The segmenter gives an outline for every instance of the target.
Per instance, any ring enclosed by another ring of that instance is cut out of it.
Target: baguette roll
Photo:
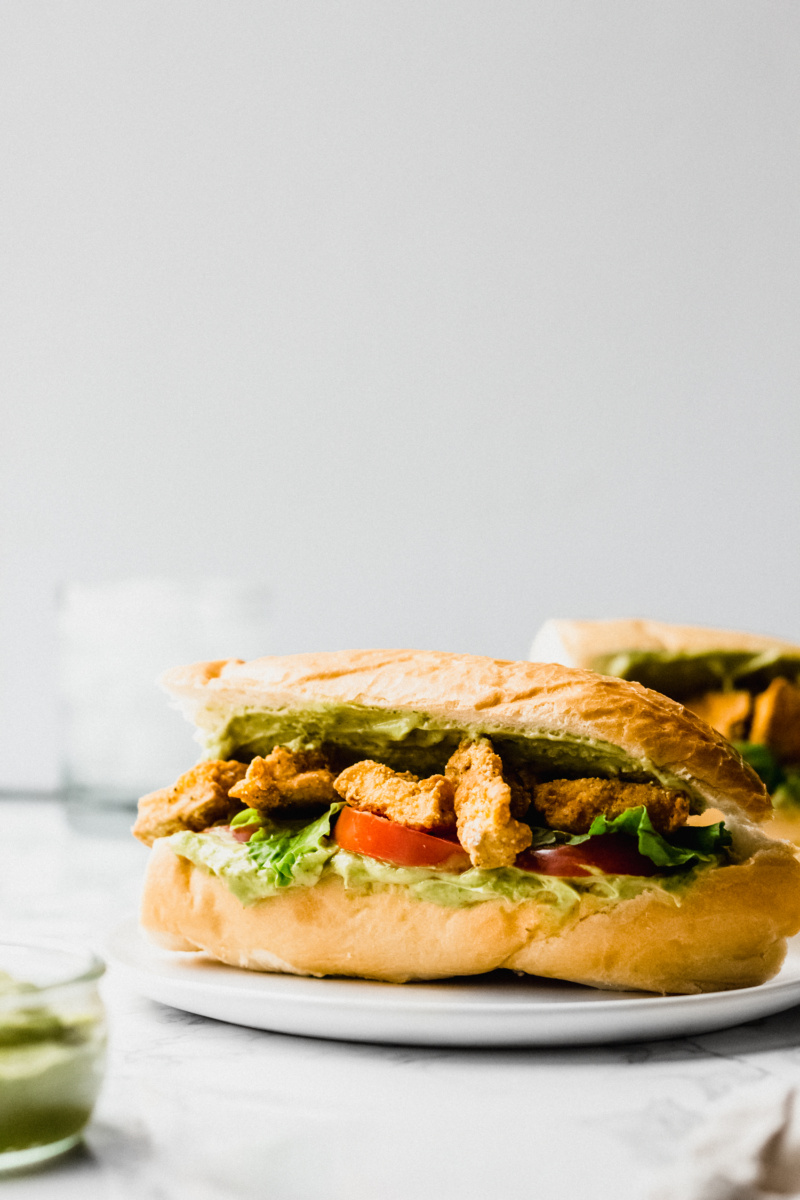
[[[197,727],[208,758],[248,760],[283,745],[303,749],[324,745],[356,758],[373,758],[403,770],[439,772],[462,738],[488,737],[505,764],[548,778],[596,777],[657,784],[686,796],[698,820],[708,807],[722,812],[732,839],[727,859],[675,879],[590,876],[581,880],[528,876],[528,887],[491,892],[492,871],[483,872],[487,886],[457,903],[458,880],[443,888],[410,886],[401,872],[376,880],[336,865],[344,852],[337,851],[316,880],[243,904],[221,875],[181,853],[174,838],[158,838],[153,847],[142,904],[143,928],[168,949],[198,949],[235,966],[312,975],[345,975],[398,982],[482,973],[499,967],[602,987],[690,993],[759,984],[776,972],[785,953],[785,939],[800,928],[800,867],[790,847],[765,837],[756,824],[771,808],[760,780],[723,738],[679,704],[630,682],[551,664],[500,661],[464,655],[406,651],[354,651],[201,663],[167,672],[163,684]]]

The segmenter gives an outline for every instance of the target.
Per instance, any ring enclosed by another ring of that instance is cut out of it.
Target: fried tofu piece
[[[230,789],[245,776],[247,768],[244,764],[234,761],[213,760],[200,763],[182,775],[172,786],[149,793],[139,800],[137,818],[132,831],[136,837],[147,845],[151,845],[155,839],[183,830],[199,831],[218,821],[226,819],[241,807],[230,799]]]
[[[746,722],[751,713],[752,697],[748,691],[710,691],[686,701],[685,707],[699,717],[729,740],[741,740],[744,735]]]
[[[753,719],[749,741],[767,745],[779,761],[786,764],[800,764],[800,688],[780,677],[773,680],[767,689],[755,699]]]
[[[464,739],[446,764],[445,773],[455,789],[454,802],[459,840],[475,867],[492,868],[513,865],[517,855],[532,843],[531,827],[515,819],[514,812],[521,816],[527,808],[525,790],[515,781],[513,786],[503,778],[503,763],[486,737],[474,741]]]
[[[283,746],[276,746],[267,757],[255,757],[247,768],[245,778],[231,789],[231,796],[248,806],[263,812],[289,806],[301,807],[322,804],[329,805],[337,799],[333,786],[334,775],[324,754],[317,751],[293,751]]]
[[[388,818],[397,823],[416,830],[435,833],[454,830],[456,821],[453,799],[453,786],[445,776],[435,775],[421,780],[410,772],[397,773],[383,764],[370,760],[364,760],[345,769],[335,780],[336,791],[351,806]]]
[[[575,834],[587,833],[596,815],[603,815],[612,819],[628,809],[644,806],[654,827],[660,834],[670,834],[685,824],[690,814],[689,799],[683,792],[665,789],[651,783],[632,783],[611,779],[583,778],[575,780],[558,780],[537,785],[533,794],[533,807],[546,821],[551,828]]]

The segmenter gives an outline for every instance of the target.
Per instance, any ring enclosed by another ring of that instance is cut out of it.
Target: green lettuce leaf
[[[238,827],[253,824],[264,825],[263,815],[259,810],[248,808],[235,815],[230,822],[231,827]]]
[[[792,809],[800,808],[800,768],[794,767],[785,768],[783,779],[774,792],[772,797],[775,808]]]
[[[743,742],[733,742],[734,746],[745,760],[759,776],[769,792],[772,793],[785,782],[785,773],[768,746],[759,743]]]
[[[681,867],[688,868],[716,858],[732,840],[722,821],[704,827],[686,826],[672,834],[668,840],[656,831],[651,822],[647,809],[641,806],[629,809],[610,820],[604,815],[595,816],[588,833],[570,838],[570,844],[577,845],[594,836],[609,833],[619,833],[637,838],[639,852],[649,858],[658,866],[669,868]]]
[[[775,757],[769,747],[763,744],[746,742],[735,742],[735,747],[761,778],[771,796],[774,807],[781,809],[797,809],[800,805],[800,767],[784,767]]]
[[[311,823],[303,820],[276,822],[258,812],[258,822],[261,826],[246,843],[233,842],[229,834],[212,829],[197,833],[185,830],[172,835],[167,839],[174,852],[224,880],[230,891],[246,905],[275,894],[291,885],[310,886],[318,881],[326,865],[338,848],[329,838],[332,818],[343,806],[342,802],[333,804],[327,812]],[[257,823],[251,818],[238,822],[239,825]]]
[[[277,888],[316,881],[335,848],[328,841],[331,830],[331,819],[344,807],[344,802],[336,802],[321,817],[309,824],[294,822],[272,823],[262,817],[262,827],[254,833],[246,844],[248,855],[258,870],[267,873]]]
[[[558,842],[567,840],[569,835],[564,834],[548,827],[533,825],[532,828],[533,839],[531,845],[532,849],[554,845]]]
[[[336,848],[328,843],[332,819],[344,807],[344,802],[336,802],[322,816],[310,823],[303,819],[292,821],[275,821],[259,810],[248,808],[237,814],[230,823],[232,828],[256,825],[260,826],[245,843],[247,855],[257,870],[269,877],[270,884],[276,888],[317,881],[322,868]]]

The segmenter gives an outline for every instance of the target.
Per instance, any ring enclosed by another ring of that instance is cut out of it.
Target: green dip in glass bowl
[[[52,942],[0,943],[0,1171],[32,1165],[67,1150],[78,1142],[90,1116],[102,1081],[106,1037],[104,1009],[96,985],[105,967],[89,952]]]

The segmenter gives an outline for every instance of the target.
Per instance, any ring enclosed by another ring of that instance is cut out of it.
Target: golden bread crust
[[[619,747],[631,757],[686,783],[709,803],[730,815],[742,810],[756,819],[770,810],[769,798],[759,779],[721,736],[681,705],[635,683],[549,663],[504,661],[474,656],[423,651],[368,650],[266,657],[249,662],[201,663],[168,671],[161,682],[182,704],[187,715],[206,731],[219,730],[234,712],[300,707],[317,703],[344,703],[385,709],[420,711],[459,727],[479,726],[488,734],[545,732],[552,735],[596,739]]]
[[[692,993],[758,985],[776,973],[785,955],[785,938],[800,929],[800,865],[790,847],[776,842],[760,849],[745,863],[704,872],[682,895],[680,906],[663,893],[651,892],[603,908],[591,895],[583,898],[578,912],[561,923],[545,903],[530,901],[515,904],[489,901],[466,908],[449,908],[416,899],[400,886],[368,893],[347,890],[337,877],[328,876],[315,886],[290,888],[280,895],[245,908],[219,879],[178,856],[163,840],[152,848],[143,898],[142,925],[154,939],[171,949],[202,949],[215,958],[238,967],[316,975],[342,975],[398,982],[484,973],[499,967],[611,989],[637,989],[665,993]]]

